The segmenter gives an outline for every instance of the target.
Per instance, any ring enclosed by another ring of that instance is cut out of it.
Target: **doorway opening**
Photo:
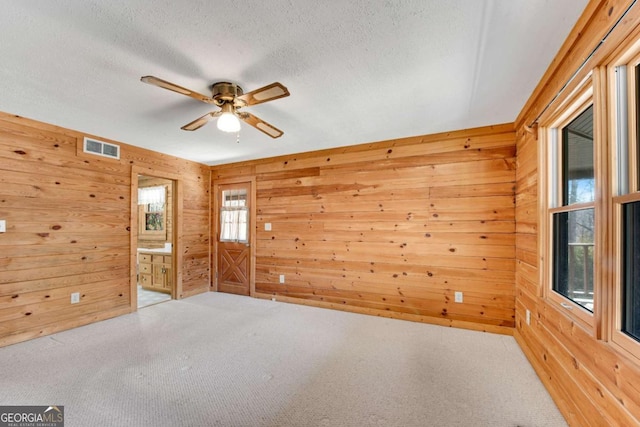
[[[137,309],[171,300],[175,294],[174,242],[175,230],[175,197],[176,193],[174,181],[169,179],[137,174],[138,193],[137,216],[136,267]]]

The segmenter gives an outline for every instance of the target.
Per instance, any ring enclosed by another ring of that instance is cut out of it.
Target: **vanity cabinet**
[[[166,254],[150,252],[138,252],[139,273],[139,283],[143,288],[156,291],[171,293],[173,285],[172,262],[172,256]]]

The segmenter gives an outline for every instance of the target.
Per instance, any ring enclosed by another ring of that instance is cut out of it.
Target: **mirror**
[[[167,242],[171,240],[171,224],[172,188],[171,181],[163,179],[139,176],[138,197],[138,237],[139,241]]]

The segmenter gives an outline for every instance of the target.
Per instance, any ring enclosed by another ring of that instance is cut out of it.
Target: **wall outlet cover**
[[[454,295],[455,295],[455,302],[458,303],[462,303],[463,301],[463,293],[458,291],[456,291]]]
[[[285,283],[285,275],[283,274],[282,273],[279,277],[279,281],[281,284]]]
[[[74,304],[79,303],[80,301],[80,293],[78,292],[74,292],[76,293],[71,293],[71,303]]]
[[[5,233],[6,231],[6,220],[0,220],[0,233]]]
[[[272,230],[272,226],[271,223],[265,223],[264,226],[265,231],[270,231]]]

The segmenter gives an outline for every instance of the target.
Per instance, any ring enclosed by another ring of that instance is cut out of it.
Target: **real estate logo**
[[[55,406],[0,406],[0,427],[64,427],[64,406]]]

